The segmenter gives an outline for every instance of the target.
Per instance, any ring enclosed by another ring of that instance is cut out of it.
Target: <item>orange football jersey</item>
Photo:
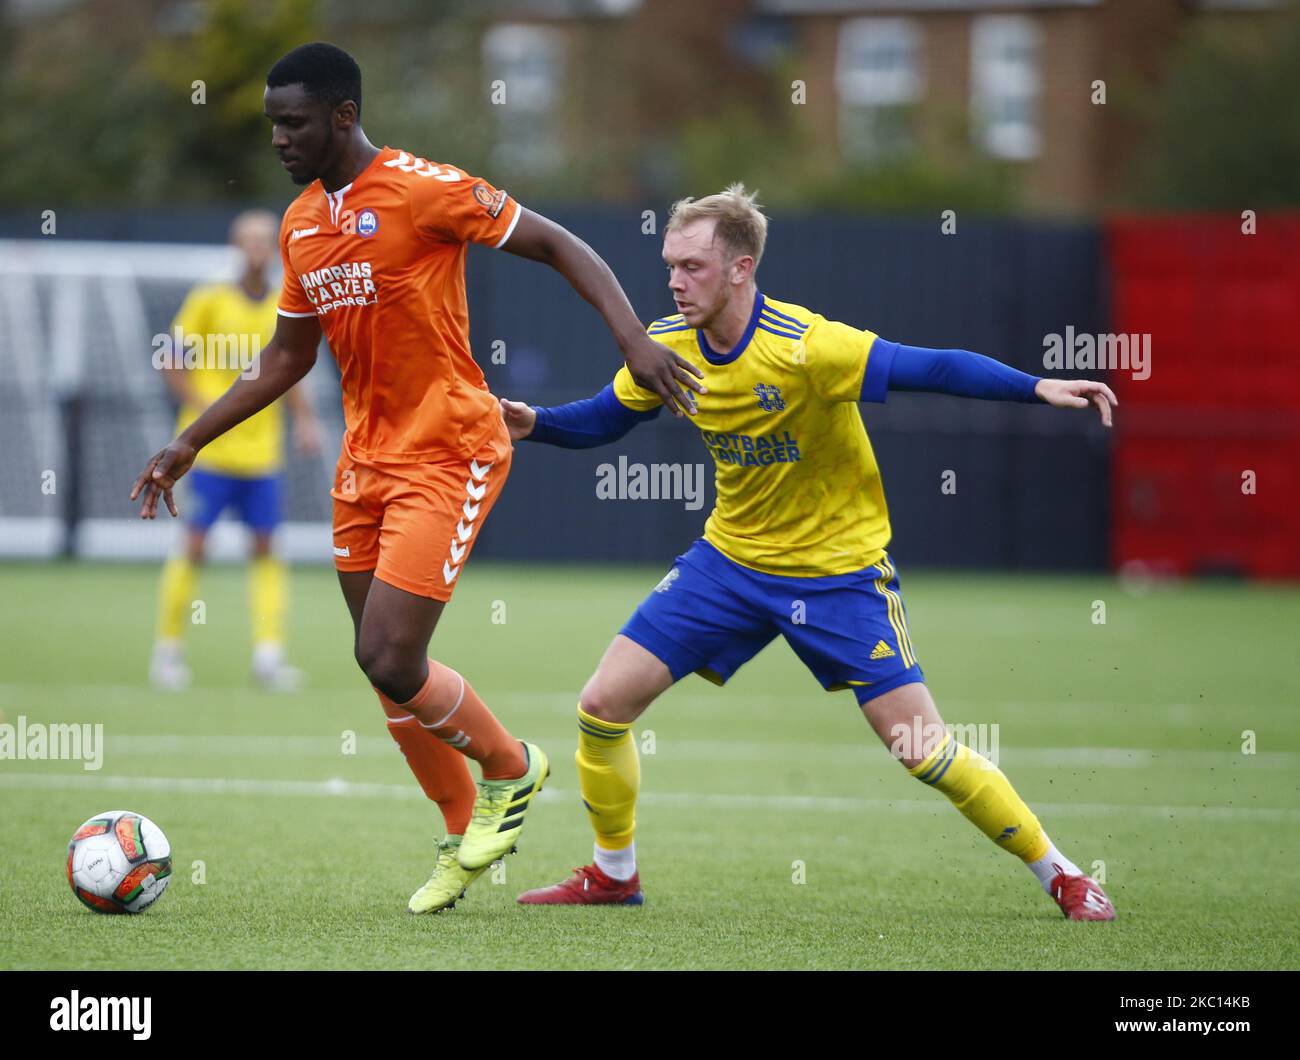
[[[447,164],[433,163],[387,146],[350,185],[328,194],[318,180],[305,189],[285,212],[279,239],[285,274],[278,312],[288,316],[317,316],[340,368],[346,427],[344,457],[364,463],[407,463],[468,456],[477,451],[500,422],[500,410],[471,354],[464,271],[467,242],[503,246],[513,230],[523,207],[487,182]]]

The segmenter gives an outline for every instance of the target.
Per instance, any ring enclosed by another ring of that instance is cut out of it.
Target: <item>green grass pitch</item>
[[[518,891],[558,880],[590,857],[591,836],[576,793],[574,708],[578,692],[614,632],[663,570],[482,565],[470,566],[434,640],[433,653],[464,672],[511,729],[549,749],[554,774],[504,872],[485,875],[455,909],[434,917],[408,917],[404,902],[428,874],[440,817],[410,776],[350,651],[350,627],[331,570],[294,570],[289,651],[310,677],[305,693],[277,698],[250,687],[244,571],[211,567],[200,582],[207,622],[187,630],[196,688],[172,697],[145,686],[158,569],[144,566],[8,565],[0,568],[0,721],[103,723],[105,760],[97,772],[76,761],[0,761],[0,968],[940,968],[1300,968],[1300,670],[1295,649],[1300,590],[1208,583],[1131,593],[1112,579],[901,573],[914,644],[947,722],[996,726],[1001,765],[1066,854],[1103,878],[1120,916],[1113,924],[1068,924],[1022,866],[984,839],[936,793],[908,777],[868,731],[849,692],[824,694],[781,641],[773,644],[723,690],[689,677],[650,709],[638,727],[644,773],[638,844],[647,903],[643,908],[518,908]],[[65,843],[81,821],[108,808],[133,808],[160,823],[174,847],[174,880],[159,903],[140,917],[100,917],[77,903],[63,878]],[[1096,600],[1105,601],[1106,623],[1094,623]]]

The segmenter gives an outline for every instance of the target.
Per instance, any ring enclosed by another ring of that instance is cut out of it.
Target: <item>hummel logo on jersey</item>
[[[785,411],[786,405],[781,396],[779,388],[767,384],[759,383],[753,389],[759,399],[759,406],[764,412]]]
[[[442,167],[434,165],[422,158],[416,158],[401,150],[398,157],[382,163],[385,167],[392,168],[426,178],[431,177],[443,182],[458,182],[461,178],[460,172],[449,167],[445,171]]]
[[[896,656],[894,650],[882,639],[877,642],[870,655],[870,660],[876,660]]]
[[[449,542],[450,559],[444,560],[443,572],[445,584],[450,584],[457,577],[467,550],[467,543],[474,531],[474,522],[480,512],[481,504],[487,489],[485,478],[494,462],[487,462],[480,465],[476,459],[471,459],[470,470],[471,477],[466,483],[466,492],[469,498],[464,501],[453,539]]]
[[[290,239],[291,242],[301,238],[317,234],[319,230],[319,225],[308,228],[300,229],[292,229]]]

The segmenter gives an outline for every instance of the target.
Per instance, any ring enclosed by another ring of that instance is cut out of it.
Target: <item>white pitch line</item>
[[[1289,770],[1300,768],[1300,753],[1287,751],[1263,752],[1247,755],[1227,750],[1170,750],[1143,748],[1072,747],[1026,747],[1004,746],[999,748],[997,765],[1008,768],[1029,767],[1074,768],[1150,768],[1154,767]],[[858,763],[867,757],[877,757],[883,749],[868,732],[860,745],[696,740],[673,737],[658,738],[655,757],[678,757],[716,761],[727,757],[784,760],[792,756],[813,757],[821,760]]]
[[[1147,748],[1070,747],[1011,747],[1000,747],[999,765],[1012,767],[1095,768],[1217,768],[1288,770],[1300,768],[1300,753],[1280,751],[1248,755],[1226,750],[1162,750]],[[106,736],[105,754],[168,755],[222,755],[332,757],[341,754],[341,738],[297,735],[285,736],[254,734],[161,734]],[[716,760],[784,760],[794,756],[857,764],[879,757],[882,749],[864,728],[861,744],[791,743],[699,740],[673,736],[658,739],[655,757]],[[356,754],[367,757],[399,753],[394,743],[385,737],[357,736]],[[572,734],[531,734],[531,738],[544,742],[572,742]]]
[[[97,776],[40,773],[4,773],[0,775],[0,787],[113,792],[147,791],[170,794],[380,798],[412,801],[424,798],[417,786],[347,781],[336,777],[323,781]],[[861,813],[867,811],[940,813],[946,805],[941,797],[928,800],[730,793],[648,792],[638,796],[642,805],[695,808]],[[1300,808],[1252,807],[1164,806],[1098,803],[1038,803],[1035,810],[1057,817],[1117,816],[1235,822],[1252,820],[1300,824]],[[538,796],[545,801],[580,800],[578,792],[548,787]]]
[[[0,709],[11,710],[5,699],[10,696],[35,696],[43,705],[56,695],[89,700],[107,696],[131,698],[132,706],[155,710],[162,706],[184,707],[190,697],[230,696],[234,692],[255,698],[271,698],[249,685],[227,686],[195,686],[183,693],[159,693],[142,681],[137,684],[82,684],[51,682],[0,682]],[[983,717],[986,721],[990,710],[1021,712],[1068,711],[1074,713],[1099,713],[1140,707],[1147,710],[1216,711],[1257,709],[1255,704],[1159,702],[1138,702],[971,700],[940,696],[936,701],[952,725]],[[812,687],[808,691],[789,694],[761,694],[739,689],[690,692],[693,681],[668,691],[660,703],[690,709],[714,709],[729,699],[744,702],[747,707],[805,707],[811,709],[843,707],[856,711],[852,696],[846,691],[829,694]],[[573,718],[581,685],[571,691],[541,692],[530,690],[502,690],[481,692],[489,704],[508,703],[531,707],[552,707]],[[277,697],[289,705],[313,697],[347,698],[378,713],[375,699],[358,674],[357,686],[310,687],[298,694]]]

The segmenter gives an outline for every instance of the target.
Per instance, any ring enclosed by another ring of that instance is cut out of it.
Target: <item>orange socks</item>
[[[438,805],[444,817],[448,835],[463,835],[470,819],[476,795],[476,787],[464,757],[423,728],[415,717],[409,715],[404,719],[389,717],[388,729],[400,748],[409,766],[427,797]]]
[[[399,713],[413,715],[426,732],[463,755],[479,762],[484,780],[514,779],[524,775],[528,766],[522,745],[509,734],[465,680],[455,671],[430,658],[428,678],[420,690],[409,702],[395,706]]]
[[[386,715],[389,732],[400,748],[409,766],[427,797],[438,805],[443,815],[448,835],[463,835],[470,819],[476,795],[476,787],[465,758],[422,727],[418,719],[376,689]]]

